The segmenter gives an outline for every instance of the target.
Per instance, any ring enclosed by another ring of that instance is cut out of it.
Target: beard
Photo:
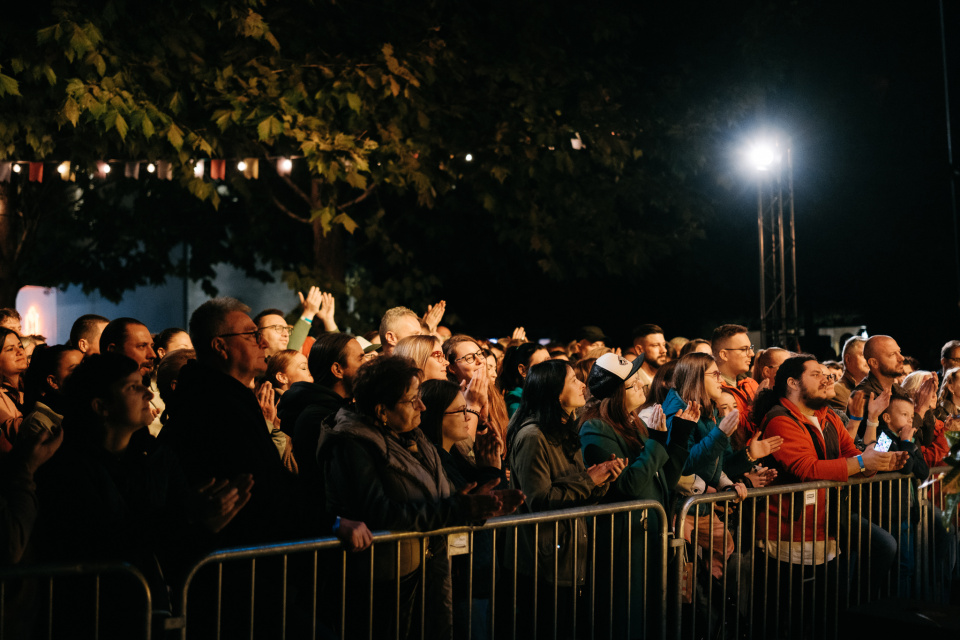
[[[809,394],[803,389],[801,389],[801,394],[800,399],[807,407],[815,411],[822,408],[828,404],[828,398],[821,396],[816,396]]]
[[[659,369],[662,364],[655,359],[647,359],[645,358],[644,362],[648,364],[650,368],[655,370]]]
[[[896,378],[904,375],[903,365],[901,364],[896,367],[890,368],[882,366],[878,369],[880,374],[886,377],[892,378]]]

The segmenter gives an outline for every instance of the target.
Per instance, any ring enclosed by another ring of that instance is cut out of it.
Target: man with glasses
[[[753,435],[754,425],[751,424],[751,410],[759,385],[749,374],[751,370],[751,363],[755,353],[746,329],[743,325],[725,324],[716,328],[713,333],[711,347],[721,375],[722,390],[731,394],[736,400],[739,417],[739,426],[749,438]]]
[[[941,366],[940,379],[942,380],[949,369],[960,367],[960,340],[950,340],[941,348]]]
[[[295,327],[288,325],[281,310],[271,308],[260,312],[253,320],[261,334],[260,339],[265,351],[265,356],[267,360],[275,354],[288,348],[291,332]]]

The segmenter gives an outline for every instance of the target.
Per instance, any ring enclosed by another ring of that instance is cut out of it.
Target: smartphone
[[[881,433],[878,438],[876,445],[875,450],[881,452],[888,452],[892,443],[892,439],[885,433]]]

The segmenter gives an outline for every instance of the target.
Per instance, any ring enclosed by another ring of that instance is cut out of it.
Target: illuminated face
[[[527,367],[521,367],[519,370],[521,377],[525,378],[531,367],[551,359],[549,353],[546,349],[537,349],[530,357],[529,363]]]
[[[732,394],[726,392],[722,392],[719,401],[716,403],[721,417],[724,417],[733,410],[737,408],[736,400]]]
[[[810,360],[804,364],[804,370],[799,381],[800,400],[809,408],[815,410],[819,409],[826,405],[828,400],[827,387],[833,386],[825,383],[824,375],[822,366],[818,362]]]
[[[140,369],[141,376],[145,376],[153,370],[156,354],[153,348],[153,338],[145,325],[131,324],[126,329],[124,340],[117,350],[137,362]]]
[[[179,350],[186,349],[192,350],[194,348],[188,332],[182,331],[171,337],[166,348],[157,348],[157,357],[162,358],[168,353]]]
[[[898,435],[904,427],[913,426],[914,407],[913,403],[906,400],[898,399],[892,399],[889,404],[885,412],[887,424],[891,430]]]
[[[385,409],[381,418],[388,428],[395,432],[409,432],[419,426],[422,412],[426,408],[419,396],[420,383],[418,378],[414,376],[403,397],[392,407]]]
[[[891,338],[883,338],[878,341],[877,356],[870,359],[876,361],[876,365],[878,373],[886,377],[894,378],[904,375],[904,358],[896,341]]]
[[[252,319],[245,313],[241,311],[232,311],[225,317],[223,334],[241,334],[215,338],[222,342],[227,362],[236,373],[239,379],[247,380],[264,374],[266,370],[266,360],[264,347],[253,334],[257,328]]]
[[[762,378],[770,381],[771,388],[774,384],[777,372],[782,363],[790,356],[788,351],[773,351],[772,359],[769,364],[765,366],[762,374]]]
[[[625,382],[625,393],[624,400],[625,406],[628,411],[632,411],[640,407],[644,402],[646,397],[643,391],[638,371]]]
[[[27,369],[28,364],[25,352],[20,340],[16,335],[7,334],[2,347],[0,347],[0,372],[5,376],[15,376],[20,374]]]
[[[722,392],[721,375],[718,367],[715,362],[711,362],[707,368],[704,375],[704,382],[706,393],[710,400],[715,404],[719,402],[721,397]]]
[[[348,342],[344,349],[344,360],[345,364],[342,369],[343,383],[348,393],[352,393],[352,384],[359,368],[366,360],[363,352],[363,348],[357,340],[353,339]]]
[[[497,360],[495,356],[491,354],[485,358],[487,367],[488,378],[490,383],[495,383],[497,376]]]
[[[828,366],[821,365],[821,370],[822,376],[821,381],[821,385],[828,400],[834,398],[836,395],[835,386],[835,376],[832,370]]]
[[[61,389],[65,381],[83,359],[83,354],[78,350],[71,349],[63,352],[54,374],[48,378],[48,382],[52,388]]]
[[[419,319],[415,316],[410,314],[405,314],[396,320],[393,327],[385,334],[389,348],[393,348],[401,340],[406,337],[416,335],[421,335],[422,331]]]
[[[745,333],[740,333],[728,338],[725,345],[720,351],[725,359],[730,373],[735,376],[745,373],[749,371],[751,362],[754,355],[754,351],[748,335]]]
[[[269,314],[260,318],[258,328],[262,330],[262,335],[261,340],[265,349],[267,357],[286,349],[289,342],[290,334],[286,321],[282,316],[274,314]]]
[[[569,413],[585,404],[585,392],[586,385],[577,378],[571,366],[567,368],[567,372],[563,388],[560,394],[559,399],[562,408],[565,413]]]
[[[313,382],[313,377],[309,370],[307,357],[298,351],[289,361],[284,371],[284,373],[288,381],[286,385],[288,387],[297,382]]]
[[[668,361],[668,351],[667,344],[663,335],[658,333],[648,335],[639,339],[636,346],[640,354],[644,356],[644,363],[649,365],[652,369],[657,369]]]
[[[446,380],[446,370],[449,363],[446,359],[441,348],[440,340],[436,340],[429,355],[427,357],[423,367],[424,380]]]
[[[452,444],[475,436],[477,417],[473,414],[462,410],[467,407],[465,397],[459,392],[445,411],[442,422],[442,434],[445,450],[447,443]]]
[[[470,341],[464,341],[456,344],[454,348],[454,357],[453,361],[449,363],[448,371],[456,377],[458,381],[469,381],[473,377],[475,371],[481,368],[486,369],[486,360],[477,343]]]
[[[10,316],[6,318],[2,321],[0,321],[0,327],[5,328],[11,330],[15,332],[19,335],[22,333],[21,324],[19,320],[15,317]]]

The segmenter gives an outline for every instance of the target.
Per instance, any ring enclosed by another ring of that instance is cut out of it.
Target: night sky
[[[715,80],[701,89],[705,96],[725,91],[725,83],[748,83],[772,68],[778,79],[770,81],[763,110],[732,125],[712,152],[711,165],[697,184],[712,206],[704,237],[666,259],[640,279],[620,277],[558,284],[541,277],[505,285],[503,297],[481,294],[467,324],[500,333],[504,316],[514,317],[535,336],[568,337],[581,324],[598,324],[609,334],[628,343],[632,326],[648,321],[662,325],[667,336],[706,337],[716,324],[736,321],[758,329],[756,179],[740,167],[738,154],[758,128],[779,129],[791,136],[793,146],[800,315],[805,328],[865,323],[870,333],[891,333],[908,353],[935,367],[942,342],[958,336],[958,284],[947,150],[939,8],[934,1],[899,5],[894,12],[870,2],[766,3],[761,10],[756,3],[684,3],[645,8],[645,64],[703,65]],[[960,8],[947,6],[946,35],[955,129],[960,101]],[[446,293],[450,308],[477,302],[478,291],[463,289]],[[743,54],[744,40],[756,39],[754,59]],[[748,34],[753,19],[762,23],[760,39]]]

